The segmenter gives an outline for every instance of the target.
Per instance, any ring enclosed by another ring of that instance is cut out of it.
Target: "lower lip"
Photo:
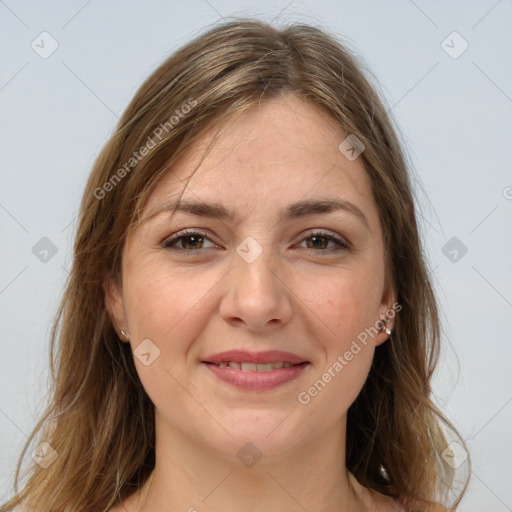
[[[263,372],[251,371],[243,371],[238,369],[227,367],[220,367],[213,364],[204,363],[214,375],[225,382],[235,386],[239,388],[251,390],[265,390],[272,389],[292,381],[298,378],[309,364],[303,364],[297,365],[287,368],[281,368]]]

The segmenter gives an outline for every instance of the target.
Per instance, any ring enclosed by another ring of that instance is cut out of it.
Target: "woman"
[[[440,329],[436,304],[419,239],[409,175],[400,145],[383,105],[365,77],[360,64],[337,40],[319,29],[299,24],[280,30],[260,21],[240,19],[216,26],[173,54],[141,86],[95,164],[83,197],[72,270],[52,336],[55,387],[49,407],[28,441],[37,439],[25,486],[0,510],[83,511],[268,510],[293,511],[444,511],[442,495],[453,493],[454,469],[442,456],[449,445],[441,426],[450,426],[430,400],[430,383],[437,359]]]

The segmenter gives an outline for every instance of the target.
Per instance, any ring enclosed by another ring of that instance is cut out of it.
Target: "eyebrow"
[[[368,220],[359,207],[352,203],[342,199],[336,198],[334,199],[325,199],[303,200],[290,204],[284,209],[279,211],[279,216],[285,220],[293,220],[312,215],[326,214],[338,211],[345,211],[350,213],[360,219],[369,231],[371,231]],[[149,215],[142,219],[142,223],[146,223],[153,218],[165,212],[183,212],[202,217],[223,220],[235,221],[235,216],[234,210],[230,211],[222,204],[215,202],[194,201],[182,200],[172,200],[161,204],[151,211]]]

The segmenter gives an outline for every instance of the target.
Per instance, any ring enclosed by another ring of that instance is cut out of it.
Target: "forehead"
[[[378,216],[371,189],[371,182],[360,158],[351,161],[337,148],[347,136],[335,122],[317,107],[299,98],[290,95],[286,97],[269,99],[243,113],[239,118],[220,128],[208,130],[189,148],[187,152],[160,181],[147,200],[144,210],[148,214],[163,203],[180,196],[184,188],[183,199],[221,202],[231,209],[240,210],[240,214],[258,214],[268,212],[269,204],[278,209],[300,199],[338,197],[355,203],[373,223],[378,222]],[[258,211],[258,205],[265,207],[265,212]]]

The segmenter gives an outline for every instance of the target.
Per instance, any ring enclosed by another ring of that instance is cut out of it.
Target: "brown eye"
[[[197,251],[204,248],[208,248],[209,247],[204,247],[205,241],[209,240],[205,233],[194,231],[183,232],[183,231],[179,233],[168,239],[164,243],[164,247],[167,248],[186,251]]]
[[[198,249],[202,248],[203,242],[204,241],[203,237],[194,235],[190,235],[183,237],[181,237],[177,240],[181,240],[181,247],[185,249]]]
[[[326,236],[312,236],[307,239],[307,241],[311,241],[311,243],[307,242],[308,248],[315,248],[326,249],[330,241]]]
[[[315,252],[330,252],[342,250],[349,250],[350,246],[341,239],[333,234],[329,234],[321,232],[313,233],[307,237],[302,241],[306,243],[306,248],[314,250],[318,250]],[[330,243],[335,245],[329,246]]]

